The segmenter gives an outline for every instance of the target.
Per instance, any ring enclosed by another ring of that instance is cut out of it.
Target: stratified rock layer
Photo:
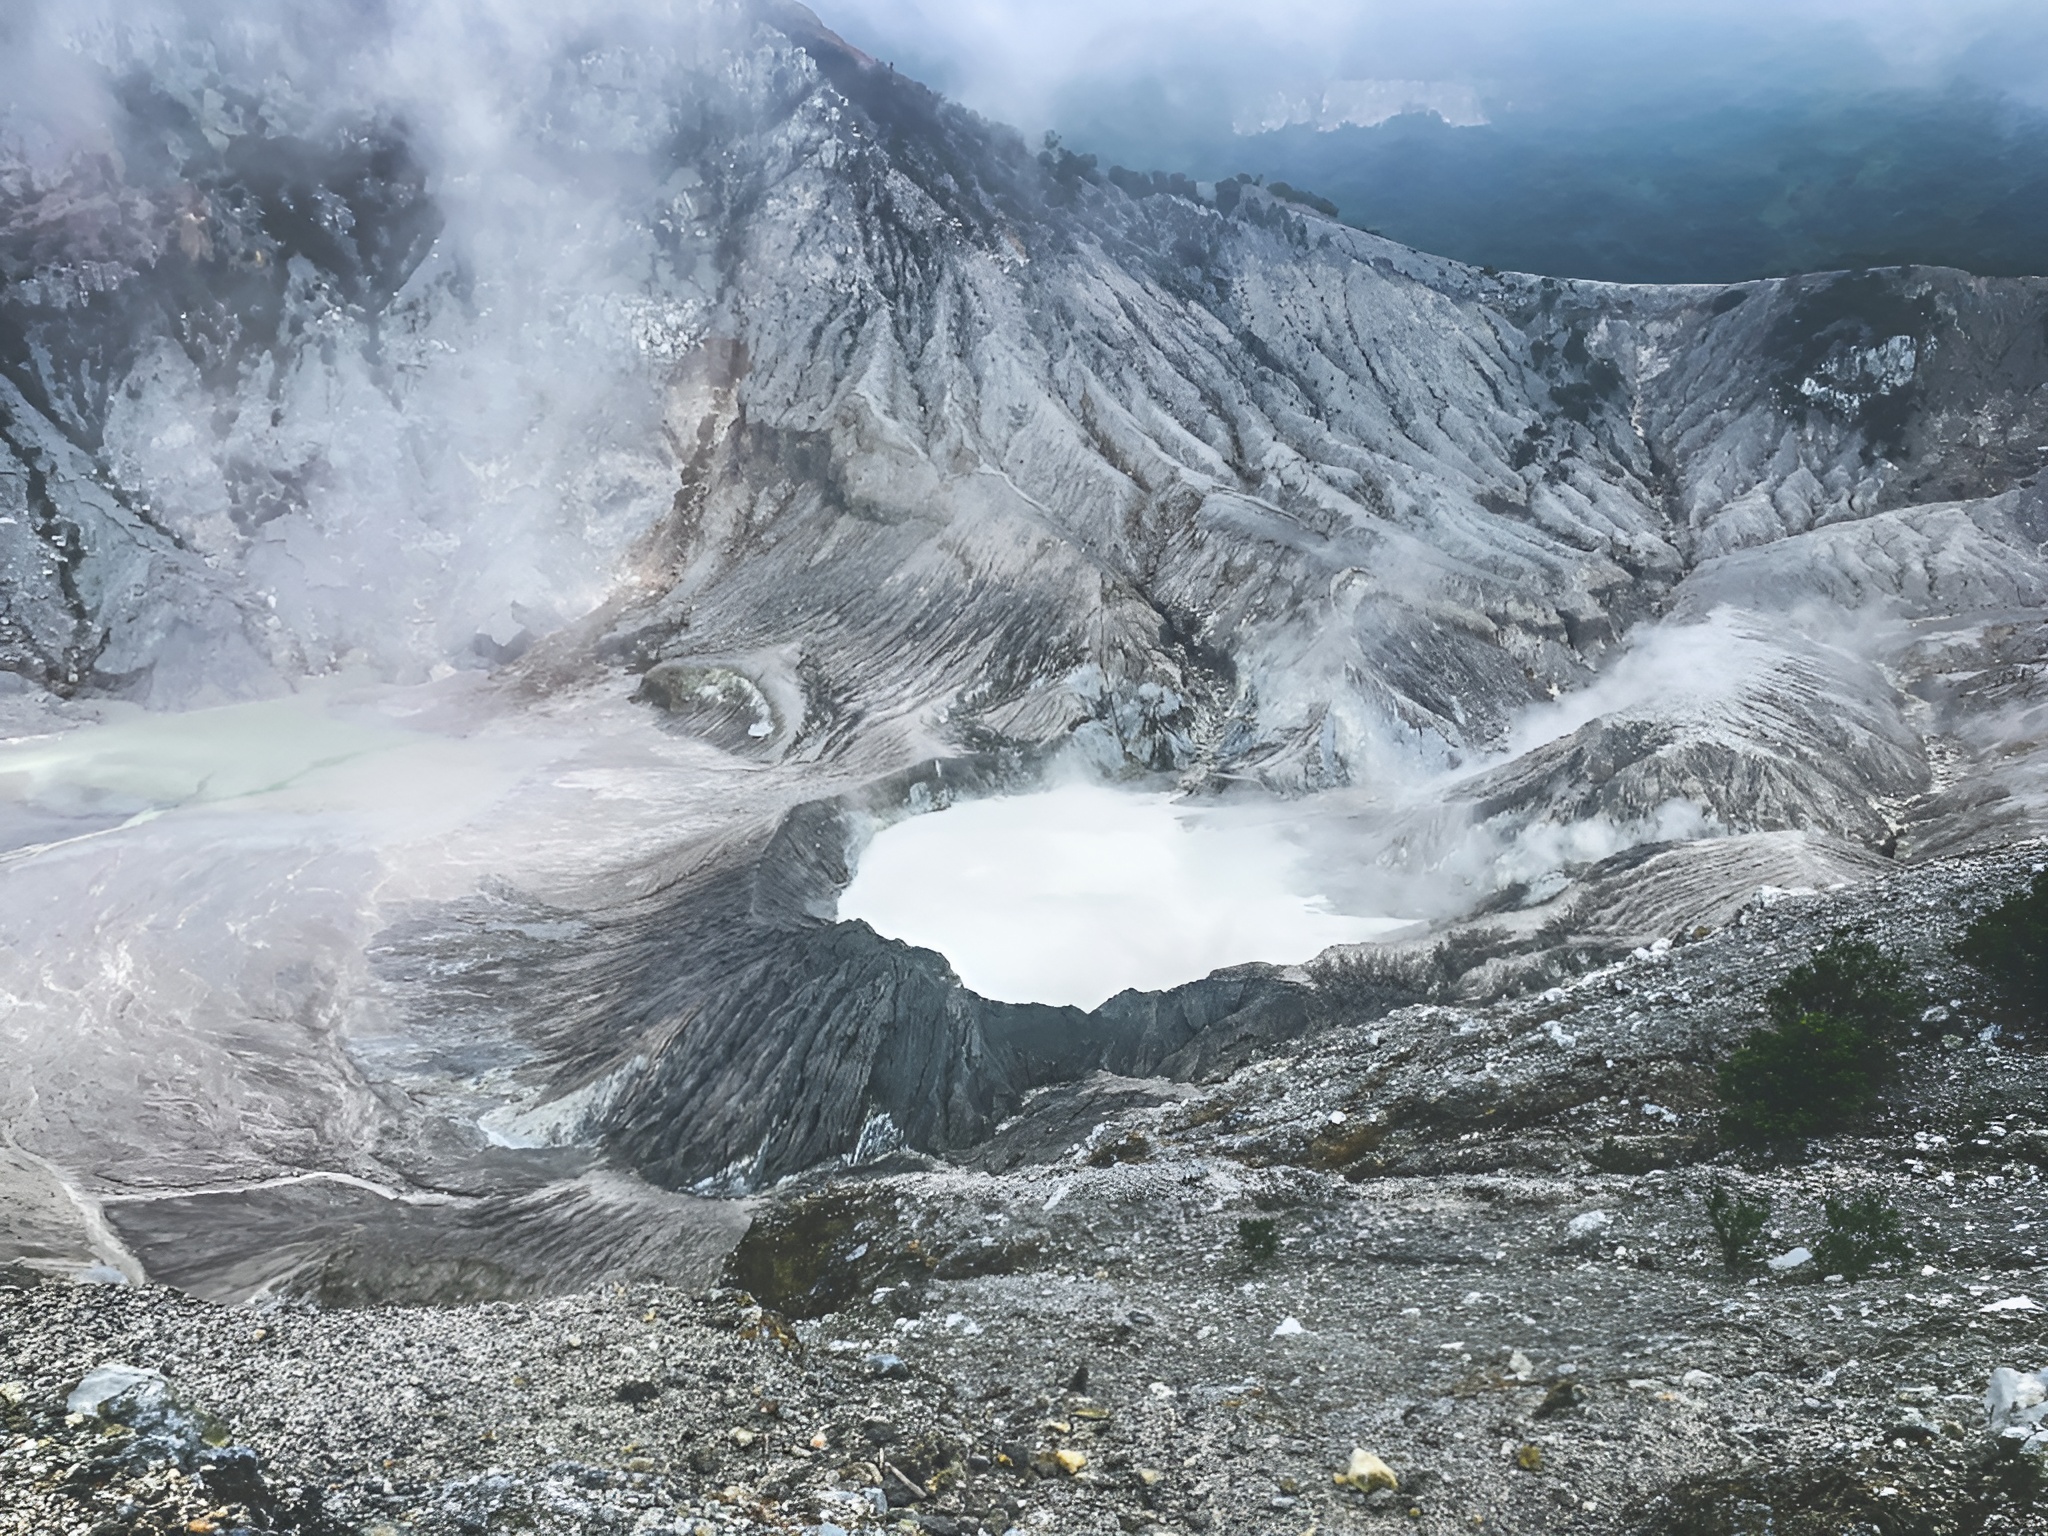
[[[1440,930],[1360,962],[1384,1000],[1492,995],[1723,919],[1758,887],[1859,879],[1888,860],[1983,846],[2038,825],[2047,506],[2035,479],[2048,433],[2048,285],[1926,270],[1820,275],[1713,290],[1629,288],[1469,270],[1343,227],[1245,186],[1113,185],[1071,152],[1028,147],[847,46],[797,6],[680,2],[629,15],[577,11],[451,38],[438,14],[347,25],[314,6],[267,10],[236,27],[129,18],[20,55],[0,148],[0,665],[22,733],[75,725],[108,697],[173,710],[347,677],[429,689],[470,673],[461,732],[586,731],[618,749],[531,792],[587,794],[586,828],[485,849],[186,819],[145,798],[31,807],[0,909],[17,1081],[3,1104],[25,1208],[338,1173],[391,1193],[569,1143],[598,1144],[674,1188],[744,1189],[824,1158],[977,1141],[1033,1086],[1093,1069],[1194,1071],[1298,1027],[1298,987],[1279,977],[1225,977],[1080,1016],[975,999],[937,959],[832,923],[834,893],[874,824],[935,799],[935,763],[999,764],[944,793],[1022,784],[1051,755],[1218,792],[1322,794],[1362,868]],[[50,911],[77,912],[79,940],[47,953]]]

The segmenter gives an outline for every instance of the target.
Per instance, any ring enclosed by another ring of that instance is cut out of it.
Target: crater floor
[[[1362,943],[1406,927],[1402,918],[1334,910],[1303,867],[1311,814],[1278,806],[1195,809],[1167,795],[1076,783],[1037,793],[964,802],[884,828],[863,850],[853,879],[839,900],[839,917],[867,921],[878,933],[945,954],[966,987],[998,1001],[1095,1007],[1124,989],[1162,990],[1244,962],[1302,964],[1332,945]]]
[[[1196,1084],[1105,1076],[1040,1092],[988,1142],[948,1163],[902,1153],[871,1167],[791,1181],[763,1200],[710,1290],[646,1278],[543,1301],[429,1308],[219,1307],[164,1289],[22,1283],[0,1291],[0,1530],[597,1531],[1332,1531],[1708,1533],[2038,1531],[2042,1478],[1992,1434],[1983,1397],[1993,1369],[2048,1364],[2042,1236],[2048,1217],[2048,1062],[1983,1009],[1946,945],[1968,915],[2025,879],[2047,850],[2032,843],[1826,894],[1763,894],[1718,933],[1640,954],[1543,994],[1481,1007],[1416,1006],[1365,1021],[1331,984],[1321,1026],[1277,1054]],[[1746,1163],[1716,1148],[1711,1061],[1755,1022],[1761,993],[1792,963],[1845,927],[1907,955],[1932,1001],[1892,1097],[1866,1135],[1821,1143],[1792,1165]],[[1720,1270],[1700,1203],[1717,1177],[1772,1202],[1772,1251],[1811,1245],[1826,1198],[1875,1191],[1901,1212],[1913,1259],[1853,1283],[1798,1268],[1741,1279]],[[65,1414],[66,1394],[108,1360],[162,1372],[192,1419],[135,1434]],[[1385,1459],[1401,1485],[1372,1494],[1334,1482],[1358,1448]],[[1272,1222],[1271,1253],[1246,1240],[1245,1222]]]

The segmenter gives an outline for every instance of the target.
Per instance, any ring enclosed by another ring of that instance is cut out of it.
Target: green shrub
[[[1889,1041],[1903,1034],[1919,1013],[1920,1000],[1907,978],[1904,961],[1886,955],[1870,942],[1838,937],[1787,973],[1766,995],[1766,1010],[1772,1024],[1782,1027],[1803,1015],[1818,1013],[1858,1024],[1873,1037]]]
[[[1827,1200],[1825,1230],[1815,1244],[1814,1255],[1820,1272],[1859,1280],[1884,1261],[1904,1263],[1912,1256],[1898,1213],[1874,1192],[1845,1201]]]
[[[1339,207],[1328,199],[1306,190],[1293,187],[1286,182],[1276,180],[1266,188],[1274,197],[1297,205],[1309,207],[1333,219],[1339,216]]]
[[[1278,1254],[1278,1238],[1277,1221],[1272,1218],[1244,1218],[1239,1220],[1237,1230],[1237,1247],[1248,1263],[1256,1266],[1271,1262]]]
[[[1395,965],[1363,953],[1340,953],[1316,958],[1306,969],[1314,990],[1311,1005],[1322,1018],[1349,1021],[1377,1018],[1399,1008],[1426,1000],[1428,992],[1400,975]]]
[[[2028,890],[2014,894],[1970,924],[1955,948],[1958,956],[1986,975],[2005,1001],[2034,1025],[2048,1024],[2048,871],[2035,875]]]
[[[1753,1271],[1763,1258],[1762,1235],[1772,1209],[1768,1198],[1752,1201],[1731,1190],[1724,1180],[1716,1179],[1704,1201],[1708,1218],[1728,1273],[1737,1276]]]
[[[1868,1032],[1852,1023],[1822,1014],[1806,1014],[1783,1026],[1755,1031],[1721,1068],[1718,1085],[1725,1104],[1720,1123],[1724,1136],[1740,1144],[1759,1147],[1781,1146],[1847,1129],[1861,1121],[1875,1102],[1877,1087]]]
[[[1722,1133],[1734,1142],[1758,1147],[1779,1146],[1852,1128],[1867,1116],[1896,1063],[1898,1049],[1919,1005],[1906,979],[1904,962],[1887,956],[1867,941],[1837,938],[1787,974],[1765,996],[1768,1025],[1752,1033],[1721,1068]]]

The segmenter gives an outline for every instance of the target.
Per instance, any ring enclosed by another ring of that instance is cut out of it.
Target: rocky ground
[[[2046,1060],[1991,1013],[1945,947],[1966,916],[2022,882],[2044,853],[2032,844],[1833,893],[1761,897],[1728,927],[1507,1003],[1348,1017],[1342,976],[1327,977],[1328,1021],[1289,1053],[1199,1085],[1103,1078],[1044,1093],[967,1161],[915,1159],[791,1182],[764,1203],[714,1291],[644,1284],[543,1301],[429,1309],[220,1308],[165,1290],[22,1283],[0,1294],[0,1532],[857,1531],[1558,1531],[1667,1533],[2018,1532],[2048,1528],[2042,1466],[1986,1420],[1993,1370],[2048,1365]],[[1791,1166],[1741,1160],[1715,1143],[1712,1063],[1755,1021],[1761,991],[1816,945],[1847,927],[1911,957],[1929,998],[1894,1095],[1868,1136],[1822,1144]],[[1812,1246],[1828,1196],[1877,1191],[1903,1216],[1913,1258],[1852,1283],[1807,1263],[1737,1278],[1723,1272],[1700,1203],[1715,1178],[1772,1201],[1770,1253]],[[109,1361],[161,1374],[98,1406],[71,1394]]]

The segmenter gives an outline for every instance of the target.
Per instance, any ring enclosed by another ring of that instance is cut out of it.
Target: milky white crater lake
[[[1331,945],[1367,941],[1406,925],[1404,918],[1339,912],[1305,883],[1302,824],[1253,810],[1193,809],[1169,795],[1131,793],[1100,786],[1073,785],[1039,793],[964,802],[887,827],[868,846],[839,904],[840,918],[865,920],[879,933],[945,954],[963,983],[983,996],[1006,1001],[1095,1006],[1123,989],[1161,990],[1246,961],[1299,964]]]

